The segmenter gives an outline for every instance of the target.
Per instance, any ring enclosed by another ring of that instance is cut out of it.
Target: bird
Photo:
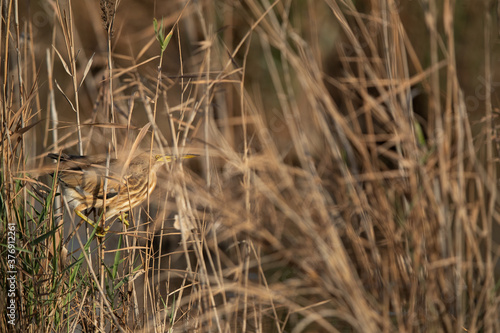
[[[105,219],[107,220],[117,215],[121,222],[128,226],[126,212],[142,203],[155,188],[157,181],[157,172],[161,165],[174,161],[192,158],[199,155],[189,154],[179,156],[158,154],[148,151],[139,153],[134,156],[125,153],[117,158],[110,158],[105,155],[81,156],[62,153],[58,154],[51,153],[47,156],[58,161],[57,176],[62,187],[63,193],[69,205],[80,218],[94,227],[98,237],[104,237],[109,227],[102,229],[82,212],[91,209],[97,209],[99,217],[105,210]],[[105,190],[105,182],[107,178],[106,191]]]

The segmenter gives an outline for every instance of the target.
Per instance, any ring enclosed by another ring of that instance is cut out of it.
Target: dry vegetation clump
[[[498,261],[499,200],[497,190],[498,136],[494,65],[497,37],[490,3],[486,1],[473,10],[460,2],[410,1],[188,1],[34,1],[26,3],[15,0],[1,2],[1,155],[0,160],[1,306],[9,315],[9,302],[15,303],[15,321],[2,314],[0,331],[213,332],[500,332]],[[110,158],[137,149],[159,149],[171,154],[198,153],[199,158],[166,166],[160,173],[157,188],[140,207],[129,212],[130,228],[110,220],[111,230],[103,239],[71,212],[50,173],[58,170],[46,157],[49,153],[108,154]],[[476,31],[474,41],[466,41],[464,14]]]

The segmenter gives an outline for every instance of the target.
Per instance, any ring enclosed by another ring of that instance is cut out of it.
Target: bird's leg
[[[120,213],[120,215],[118,215],[118,219],[124,224],[127,226],[125,227],[129,227],[129,221],[127,220],[128,214],[126,213]]]
[[[94,229],[97,229],[96,236],[100,237],[104,237],[107,232],[109,229],[109,227],[102,228],[94,223],[93,221],[86,216],[80,211],[76,209],[74,209],[75,213],[84,221],[91,225]]]

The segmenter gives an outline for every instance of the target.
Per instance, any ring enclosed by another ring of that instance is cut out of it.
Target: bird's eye
[[[155,156],[155,160],[159,161],[160,159],[161,161],[162,156],[158,154],[156,155]]]

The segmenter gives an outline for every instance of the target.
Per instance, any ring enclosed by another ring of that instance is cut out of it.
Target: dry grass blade
[[[80,83],[79,88],[80,89],[84,81],[87,76],[90,69],[92,65],[95,54],[96,53],[93,53],[89,60],[90,61],[88,61],[83,74],[82,79]]]
[[[54,51],[55,51],[58,56],[61,63],[66,72],[69,76],[72,76],[72,74],[68,66],[62,56],[57,49],[53,45],[52,47]]]
[[[61,93],[64,97],[68,103],[69,105],[70,103],[71,108],[75,113],[76,111],[76,110],[73,104],[66,94],[65,94],[63,90],[60,86],[56,80],[54,81],[56,85],[56,86]]]

